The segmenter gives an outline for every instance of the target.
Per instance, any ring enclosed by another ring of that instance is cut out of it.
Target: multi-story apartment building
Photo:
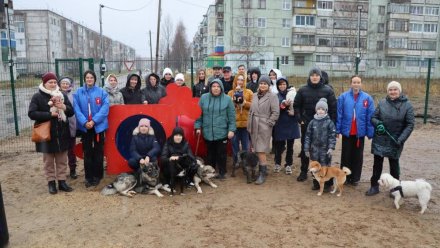
[[[17,48],[16,39],[16,28],[13,22],[14,9],[13,8],[13,0],[8,1],[7,10],[4,3],[0,4],[0,44],[1,48],[0,75],[0,80],[4,80],[9,79],[9,74],[8,60],[11,59],[11,51],[12,53],[12,59],[15,59],[16,55],[16,46]],[[8,30],[8,17],[9,19],[9,26],[10,30]],[[9,38],[9,32],[11,37]]]
[[[332,75],[349,75],[354,73],[356,56],[360,59],[359,70],[363,75],[374,76],[418,76],[427,72],[427,58],[440,59],[439,13],[440,1],[436,0],[277,0],[270,1],[264,0],[216,0],[215,5],[215,13],[211,15],[219,17],[219,9],[222,10],[222,19],[215,19],[223,32],[210,32],[204,33],[208,41],[216,40],[224,45],[224,58],[227,64],[235,67],[238,63],[245,63],[249,66],[259,66],[264,72],[275,66],[275,60],[279,59],[281,70],[287,75],[306,75],[312,66],[318,66],[323,69],[331,71]],[[207,55],[214,53],[208,46]],[[433,70],[436,77],[440,77],[440,73]],[[209,15],[204,20],[209,19]]]
[[[52,62],[56,59],[73,58],[93,58],[97,63],[101,57],[100,40],[100,34],[80,24],[49,10],[15,10],[14,17],[14,22],[17,29],[16,33],[17,45],[17,69],[18,73],[32,73],[34,69],[30,68],[25,62]],[[135,60],[135,49],[103,35],[104,43],[104,57],[106,61],[114,61]],[[117,66],[116,62],[109,65]],[[117,68],[107,68],[111,70]]]

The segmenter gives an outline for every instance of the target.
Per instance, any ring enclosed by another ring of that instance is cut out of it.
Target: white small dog
[[[427,208],[427,205],[430,199],[432,188],[430,184],[423,179],[417,179],[414,181],[400,181],[396,179],[387,173],[383,173],[378,181],[379,185],[384,187],[391,191],[391,193],[394,197],[394,202],[396,209],[400,209],[399,200],[404,197],[418,197],[421,208],[420,214],[423,214]]]

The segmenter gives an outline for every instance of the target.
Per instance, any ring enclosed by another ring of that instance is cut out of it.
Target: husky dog
[[[238,166],[233,168],[233,170],[232,174],[235,175],[235,169],[241,166],[243,170],[243,174],[246,175],[247,179],[247,183],[251,183],[255,181],[256,175],[256,169],[259,162],[257,155],[255,153],[247,151],[240,151],[237,155],[237,164]]]
[[[148,162],[150,163],[140,165],[140,169],[138,175],[138,182],[135,190],[137,193],[150,194],[154,194],[160,197],[164,196],[159,191],[159,188],[170,193],[170,189],[166,186],[162,185],[159,181],[160,169],[157,162]]]
[[[133,175],[125,173],[121,173],[123,174],[118,175],[113,183],[110,184],[104,187],[101,192],[102,195],[112,195],[118,193],[122,195],[130,197],[134,196],[137,193],[133,190],[137,183],[137,181]]]
[[[197,190],[197,193],[201,194],[202,192],[200,185],[201,182],[204,182],[214,188],[217,188],[217,184],[216,186],[210,179],[216,176],[215,170],[212,166],[206,165],[204,165],[204,161],[200,158],[196,158],[197,162],[197,173],[194,174],[193,178],[194,184]]]

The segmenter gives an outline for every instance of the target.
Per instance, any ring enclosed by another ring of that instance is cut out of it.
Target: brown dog
[[[343,190],[343,186],[346,180],[346,176],[351,174],[351,172],[346,166],[341,169],[336,167],[326,166],[321,166],[320,162],[314,161],[310,161],[309,166],[309,171],[312,172],[315,178],[320,184],[320,189],[317,195],[321,196],[323,192],[325,182],[333,178],[333,189],[332,194],[336,192],[337,189],[339,189],[339,194],[336,196],[341,196]]]

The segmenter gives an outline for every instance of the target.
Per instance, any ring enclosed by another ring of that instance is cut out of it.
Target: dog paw
[[[341,195],[341,193],[337,194],[338,197],[342,196]]]
[[[214,184],[210,185],[213,187],[211,188],[217,188],[218,186]]]
[[[202,194],[203,193],[202,190],[198,190],[197,192],[198,194]]]
[[[320,196],[323,194],[320,192],[318,192],[317,195]]]

